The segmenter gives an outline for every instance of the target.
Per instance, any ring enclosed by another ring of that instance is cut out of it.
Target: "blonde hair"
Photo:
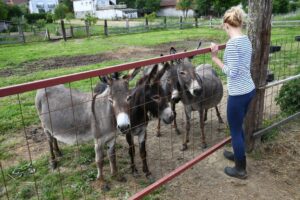
[[[244,19],[245,14],[246,15],[242,8],[238,7],[240,6],[234,6],[236,7],[232,7],[226,11],[223,17],[223,23],[227,23],[232,26],[235,27],[241,27],[243,23]]]

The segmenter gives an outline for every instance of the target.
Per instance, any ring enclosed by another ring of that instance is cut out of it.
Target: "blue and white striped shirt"
[[[252,51],[252,46],[249,38],[245,35],[232,38],[227,42],[224,55],[224,65],[222,70],[227,76],[227,81],[228,91],[229,95],[234,96],[246,94],[252,91],[255,87],[254,83],[252,79],[250,71],[250,67]]]

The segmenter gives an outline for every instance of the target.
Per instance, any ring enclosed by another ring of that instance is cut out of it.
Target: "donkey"
[[[130,101],[130,115],[131,127],[130,131],[126,135],[126,139],[129,146],[129,153],[131,160],[131,168],[133,176],[137,176],[138,172],[136,168],[134,160],[135,154],[135,149],[133,137],[138,135],[139,146],[140,152],[140,156],[142,160],[143,167],[143,171],[148,179],[151,180],[153,179],[147,163],[146,144],[147,133],[146,132],[148,121],[150,120],[148,115],[162,119],[164,123],[169,124],[173,121],[174,117],[173,113],[171,109],[165,96],[163,88],[161,86],[160,80],[163,75],[169,66],[170,64],[166,63],[160,66],[162,70],[159,70],[159,65],[155,65],[151,68],[150,72],[142,77],[137,83]],[[98,84],[94,90],[100,92],[103,90],[103,84]],[[99,79],[103,82],[103,78]]]
[[[135,154],[135,149],[133,140],[133,136],[138,136],[139,146],[140,152],[140,156],[142,160],[143,167],[143,171],[148,179],[151,180],[153,179],[149,170],[147,162],[146,153],[146,141],[147,135],[146,131],[149,119],[148,113],[153,117],[160,118],[165,124],[169,124],[174,120],[174,115],[169,105],[165,94],[160,81],[161,78],[165,72],[169,67],[169,63],[164,63],[162,69],[158,71],[159,65],[155,65],[151,70],[150,74],[144,76],[137,82],[134,95],[132,96],[131,105],[130,115],[131,125],[130,134],[126,134],[126,139],[128,143],[129,147],[129,154],[131,158],[131,167],[133,175],[135,176],[139,173],[136,168],[134,160]]]
[[[116,163],[115,147],[116,137],[116,131],[118,130],[124,134],[130,128],[129,107],[132,94],[128,87],[128,82],[132,77],[128,75],[120,79],[115,80],[107,78],[108,86],[103,93],[94,95],[91,102],[92,93],[85,93],[72,89],[67,88],[63,85],[56,86],[38,90],[35,99],[35,103],[43,129],[47,137],[50,149],[51,159],[51,165],[54,170],[57,166],[56,155],[61,157],[61,152],[58,147],[57,140],[67,144],[74,144],[94,139],[95,145],[96,162],[98,171],[97,178],[99,180],[103,190],[108,190],[109,188],[104,179],[103,173],[104,147],[106,144],[108,147],[107,153],[109,158],[112,176],[117,178],[117,180],[123,181],[123,177],[118,177]]]
[[[182,151],[187,150],[187,143],[189,142],[190,120],[192,111],[199,111],[202,143],[202,148],[206,148],[207,146],[205,139],[204,128],[204,115],[206,111],[210,108],[215,107],[217,114],[218,119],[221,124],[223,121],[217,107],[223,96],[223,86],[221,81],[214,69],[208,64],[204,64],[200,65],[195,69],[190,60],[186,58],[178,64],[177,69],[177,75],[179,86],[180,93],[178,92],[179,95],[184,107],[186,118],[186,130],[182,147]]]

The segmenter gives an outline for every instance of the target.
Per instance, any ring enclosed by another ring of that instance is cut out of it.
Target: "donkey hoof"
[[[123,176],[117,176],[116,179],[118,182],[126,182],[128,180]]]
[[[156,135],[156,137],[160,137],[161,135],[162,134],[158,131]]]
[[[57,157],[62,157],[63,155],[61,151],[57,151],[56,154]]]
[[[183,144],[181,149],[179,150],[183,151],[187,150],[188,146],[187,148],[187,144]]]
[[[179,135],[182,133],[176,128],[176,134]]]
[[[58,165],[58,162],[54,160],[53,159],[50,163],[50,167],[53,171],[54,170],[57,168]]]
[[[137,170],[136,170],[132,172],[133,177],[135,178],[139,178],[140,176],[140,175]]]
[[[151,174],[147,176],[146,174],[146,177],[147,179],[150,184],[154,183],[155,182],[155,178],[153,177],[151,173],[149,173]]]
[[[206,143],[202,143],[201,146],[202,149],[206,149],[208,147]]]
[[[110,191],[110,188],[108,184],[107,183],[103,183],[101,187],[101,189],[103,192],[107,192]]]

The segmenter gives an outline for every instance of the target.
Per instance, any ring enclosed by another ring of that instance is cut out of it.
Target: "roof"
[[[6,3],[12,5],[25,4],[29,1],[25,0],[6,0]]]
[[[161,0],[160,5],[162,7],[176,6],[177,2],[177,0]]]

